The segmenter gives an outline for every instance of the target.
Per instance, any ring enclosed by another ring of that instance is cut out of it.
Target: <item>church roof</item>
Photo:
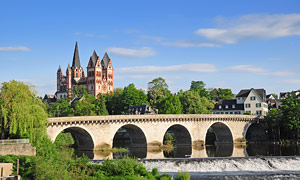
[[[94,67],[96,64],[98,57],[95,50],[94,49],[92,56],[90,58],[92,61],[92,66]]]
[[[58,72],[59,72],[63,71],[61,70],[61,66],[59,64]]]
[[[101,64],[102,62],[102,66],[106,69],[108,66],[110,59],[108,56],[107,52],[105,52],[105,54],[103,58]]]
[[[76,40],[75,48],[74,52],[72,65],[72,69],[75,69],[76,66],[79,70],[80,66],[81,68],[79,55],[78,48],[78,44]]]

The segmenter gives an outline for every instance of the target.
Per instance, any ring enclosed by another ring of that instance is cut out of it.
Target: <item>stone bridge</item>
[[[258,122],[260,119],[255,116],[245,115],[191,114],[176,114],[162,115],[119,115],[97,116],[87,116],[67,117],[49,118],[48,121],[47,133],[50,139],[54,142],[59,133],[64,132],[70,132],[74,138],[75,142],[79,149],[86,150],[96,150],[103,146],[107,146],[111,147],[116,146],[118,139],[122,142],[122,138],[127,137],[131,146],[149,149],[152,146],[163,143],[165,133],[169,132],[173,134],[175,138],[176,146],[184,146],[188,145],[195,146],[206,142],[208,131],[212,131],[215,135],[215,143],[235,143],[243,139],[255,138],[265,134],[264,130]]]

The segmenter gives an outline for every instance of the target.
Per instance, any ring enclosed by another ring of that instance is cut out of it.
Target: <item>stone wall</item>
[[[31,146],[31,144],[30,143],[26,143],[24,144],[7,144],[1,145],[0,143],[0,155],[20,155],[31,156],[35,156],[36,154],[36,148]]]

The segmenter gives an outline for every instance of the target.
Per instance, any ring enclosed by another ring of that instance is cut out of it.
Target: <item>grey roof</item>
[[[96,64],[98,57],[95,50],[94,49],[92,56],[91,55],[90,60],[92,60],[92,66],[93,68]]]
[[[266,91],[263,89],[256,89],[250,88],[252,89],[248,89],[242,90],[238,93],[236,97],[247,97],[251,91],[252,90],[254,90],[260,97],[263,101],[266,101]]]
[[[72,69],[75,69],[76,66],[79,70],[80,66],[81,68],[79,55],[78,48],[78,44],[76,40],[75,48],[74,52],[72,65]]]
[[[106,69],[108,66],[110,59],[108,56],[107,52],[105,52],[104,56],[101,62],[103,67]]]
[[[155,113],[151,108],[151,107],[146,104],[142,104],[144,105],[137,105],[129,107],[129,108],[126,112],[126,114],[155,114]]]
[[[220,103],[215,104],[214,108],[212,109],[215,110],[221,110],[219,111],[226,110],[244,110],[244,104],[238,104],[236,103],[236,99],[232,99],[230,100],[224,100]],[[222,108],[221,109],[219,108],[220,104]],[[232,105],[235,105],[235,108],[232,107]],[[226,108],[226,105],[228,105],[228,108]]]
[[[59,64],[58,72],[59,72],[63,71],[61,70],[61,66]]]

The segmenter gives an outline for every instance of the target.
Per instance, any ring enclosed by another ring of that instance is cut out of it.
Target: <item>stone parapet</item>
[[[26,143],[24,144],[7,144],[1,145],[0,143],[0,155],[18,155],[31,156],[35,156],[36,154],[36,148],[31,146],[31,144],[30,143]]]

